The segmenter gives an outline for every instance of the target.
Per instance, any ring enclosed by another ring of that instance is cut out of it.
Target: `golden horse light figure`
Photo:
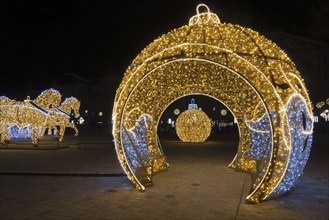
[[[46,121],[48,122],[47,128],[48,126],[48,135],[50,130],[53,127],[56,131],[58,126],[59,128],[59,133],[58,138],[60,142],[62,141],[64,136],[66,127],[74,129],[75,133],[75,136],[78,136],[78,130],[75,124],[70,120],[73,120],[72,117],[77,118],[79,117],[80,101],[73,97],[69,97],[71,98],[66,98],[64,102],[58,107],[54,110],[50,111],[50,120]]]
[[[43,136],[43,132],[49,118],[48,109],[43,107],[47,103],[49,103],[49,106],[56,106],[58,102],[58,97],[61,97],[59,93],[55,90],[47,90],[40,95],[35,101],[29,99],[29,97],[23,101],[18,101],[12,100],[7,97],[3,96],[0,99],[0,131],[1,135],[0,142],[3,144],[7,143],[11,141],[11,137],[10,136],[12,127],[17,126],[21,130],[27,127],[31,132],[32,144],[36,145]],[[40,103],[41,105],[36,104]]]
[[[0,142],[3,144],[7,143],[11,141],[10,132],[12,127],[17,126],[21,130],[27,127],[31,132],[32,145],[37,145],[42,138],[47,127],[49,128],[59,126],[59,141],[62,141],[65,132],[65,128],[68,127],[75,129],[75,135],[78,135],[78,130],[74,124],[70,122],[71,111],[77,118],[79,115],[80,102],[74,97],[68,98],[61,104],[61,94],[56,90],[50,89],[43,92],[34,100],[30,100],[29,97],[23,101],[18,101],[12,100],[7,97],[3,96],[0,97]]]

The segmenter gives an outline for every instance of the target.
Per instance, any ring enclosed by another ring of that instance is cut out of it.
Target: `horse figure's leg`
[[[59,133],[59,141],[61,142],[63,139],[66,127],[64,126],[60,126]]]
[[[42,136],[40,133],[41,133],[40,130],[40,128],[38,127],[33,127],[32,125],[31,129],[32,133],[31,140],[32,138],[32,143],[34,146],[38,146],[38,142],[39,142]]]
[[[75,142],[78,143],[77,137],[79,132],[76,126],[74,125],[76,124],[71,124],[74,126],[72,126],[75,132],[74,137],[75,135]]]
[[[47,126],[49,127],[46,129],[48,129],[48,133],[46,134],[51,135],[52,135],[52,130],[51,126]]]
[[[75,133],[74,136],[78,136],[79,131],[76,126],[76,125],[72,123],[68,123],[67,126],[68,127],[74,129]]]
[[[10,142],[10,136],[8,134],[7,130],[5,126],[1,126],[0,131],[1,136],[0,140],[1,144],[8,144],[6,143]]]
[[[73,130],[74,128],[75,134],[73,135],[78,136],[79,131],[75,125],[73,123],[72,125]]]

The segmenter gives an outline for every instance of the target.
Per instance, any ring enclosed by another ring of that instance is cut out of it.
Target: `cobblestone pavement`
[[[154,187],[149,187],[142,193],[137,191],[131,184],[126,176],[105,176],[109,174],[119,174],[123,172],[119,164],[111,141],[95,143],[80,143],[80,145],[68,144],[66,148],[50,148],[27,150],[32,149],[26,146],[19,149],[1,148],[0,153],[0,169],[2,173],[0,177],[0,220],[15,219],[59,219],[185,219],[314,219],[328,219],[328,149],[327,142],[319,141],[314,143],[309,162],[304,171],[304,175],[298,180],[295,188],[289,193],[279,198],[254,205],[245,204],[244,200],[250,187],[250,176],[243,173],[236,172],[228,167],[237,149],[237,139],[221,138],[201,144],[185,144],[176,140],[162,139],[162,145],[170,166],[168,171],[154,175]],[[4,174],[4,171],[21,172],[21,175]],[[68,175],[52,175],[52,174],[70,173]]]

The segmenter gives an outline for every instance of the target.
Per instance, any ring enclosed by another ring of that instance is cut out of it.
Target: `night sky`
[[[187,24],[190,17],[196,14],[195,9],[199,3],[205,3],[210,7],[211,11],[217,14],[223,23],[232,23],[251,28],[263,34],[274,31],[283,31],[305,37],[305,28],[310,15],[310,10],[314,5],[316,1],[310,0],[291,1],[285,0],[268,0],[264,1],[248,0],[237,0],[197,1],[193,0],[151,1],[129,1],[125,0],[115,1],[22,1],[8,0],[1,3],[1,50],[2,54],[1,69],[0,95],[10,96],[16,89],[36,88],[47,86],[53,80],[60,77],[66,77],[66,73],[73,72],[87,79],[91,79],[106,76],[117,76],[122,77],[126,69],[139,53],[143,49],[155,39],[173,29]],[[17,74],[24,74],[22,78],[18,78]]]

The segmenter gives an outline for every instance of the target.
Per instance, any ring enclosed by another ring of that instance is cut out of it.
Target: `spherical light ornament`
[[[103,116],[103,112],[99,112],[98,116],[99,114],[99,116]]]
[[[221,111],[221,115],[224,116],[228,115],[227,114],[227,110],[223,109]]]
[[[175,109],[174,112],[175,115],[179,115],[180,114],[180,110],[179,109]]]
[[[202,142],[206,140],[209,136],[211,131],[211,122],[208,116],[203,111],[196,109],[189,109],[180,114],[176,121],[176,132],[179,138],[184,142]]]

